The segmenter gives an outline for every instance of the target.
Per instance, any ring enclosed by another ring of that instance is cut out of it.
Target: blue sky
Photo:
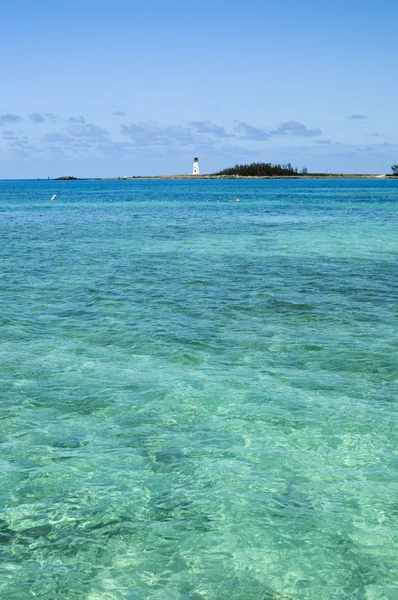
[[[242,3],[219,0],[197,2],[116,0],[104,2],[88,0],[61,2],[15,0],[3,8],[0,25],[1,77],[0,112],[0,178],[51,177],[67,174],[85,177],[190,173],[194,155],[199,157],[201,172],[211,172],[239,163],[257,161],[287,163],[319,172],[389,172],[391,164],[398,162],[397,73],[398,41],[397,28],[398,4],[390,0],[371,2],[354,0],[275,2],[252,0]]]

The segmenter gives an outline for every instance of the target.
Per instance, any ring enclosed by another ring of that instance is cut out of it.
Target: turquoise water
[[[397,425],[398,327],[398,180],[217,181],[0,182],[1,282],[0,312],[1,338],[0,598],[10,600],[127,600],[146,599],[177,600],[398,599],[398,444]]]

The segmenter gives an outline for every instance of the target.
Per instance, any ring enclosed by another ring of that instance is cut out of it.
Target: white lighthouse
[[[193,169],[192,174],[195,175],[199,175],[200,173],[199,168],[199,164],[198,159],[196,156],[194,159],[193,165]]]

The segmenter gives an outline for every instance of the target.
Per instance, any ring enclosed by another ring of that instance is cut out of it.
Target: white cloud
[[[182,144],[193,143],[191,132],[186,128],[177,125],[171,126],[164,126],[156,122],[148,121],[149,122],[133,123],[129,125],[121,124],[121,133],[131,139],[137,146],[160,145],[172,145],[177,143]]]
[[[271,136],[270,132],[264,129],[257,128],[250,125],[244,122],[240,122],[235,128],[235,132],[239,134],[244,134],[241,136],[245,139],[260,141],[264,141],[270,138]]]
[[[83,138],[90,139],[96,141],[103,141],[109,138],[109,133],[107,129],[99,127],[93,124],[85,123],[83,124],[78,124],[70,125],[66,130],[69,135],[76,138]]]
[[[218,126],[210,121],[206,120],[204,121],[200,121],[190,122],[190,126],[198,132],[198,133],[209,134],[219,138],[226,137],[230,137],[230,134],[227,134],[224,127]]]
[[[322,134],[321,129],[309,129],[301,123],[296,121],[287,121],[282,123],[275,129],[263,129],[255,127],[243,122],[239,123],[235,128],[236,133],[243,134],[242,138],[257,141],[265,141],[273,137],[280,136],[285,136],[285,135],[297,137],[314,137]]]
[[[70,123],[85,123],[85,118],[82,116],[77,117],[71,116],[67,118],[67,122]]]
[[[15,114],[5,113],[7,114],[1,115],[0,116],[0,125],[2,125],[10,123],[14,123],[22,121],[21,117]]]
[[[29,119],[35,123],[40,124],[46,121],[45,117],[39,113],[35,112],[29,115]]]
[[[317,136],[322,134],[322,131],[319,129],[309,129],[301,123],[296,121],[287,121],[282,123],[281,123],[277,129],[272,131],[272,135],[288,135],[302,137],[312,137]]]

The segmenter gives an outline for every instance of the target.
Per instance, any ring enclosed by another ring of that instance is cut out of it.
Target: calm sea
[[[398,180],[107,181],[0,181],[1,339],[0,598],[6,600],[331,600],[377,600],[398,598]]]

